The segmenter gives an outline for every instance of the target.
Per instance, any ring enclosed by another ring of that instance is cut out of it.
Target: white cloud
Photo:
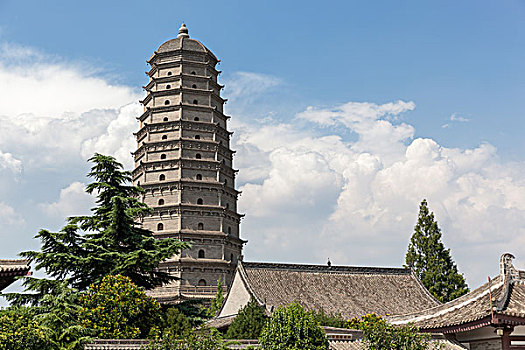
[[[352,102],[333,108],[309,108],[298,114],[295,123],[268,123],[256,126],[244,125],[234,147],[243,149],[238,154],[239,165],[248,157],[249,170],[257,169],[258,162],[265,170],[247,178],[241,188],[240,209],[247,213],[243,226],[244,237],[250,240],[246,253],[263,260],[271,250],[272,260],[324,262],[328,256],[337,264],[401,265],[417,217],[418,203],[426,197],[443,230],[445,243],[451,248],[461,270],[475,283],[481,283],[488,271],[497,271],[497,258],[503,251],[514,251],[525,242],[525,180],[522,175],[525,163],[501,163],[494,146],[486,143],[471,149],[448,148],[431,139],[415,138],[415,127],[398,121],[401,114],[414,109],[413,102],[398,101],[382,105]],[[355,142],[343,142],[341,125],[358,136]],[[313,131],[323,127],[325,136],[316,138]],[[311,125],[300,127],[300,120],[307,120]],[[244,168],[240,167],[241,180]]]
[[[3,153],[0,149],[0,170],[3,169],[11,171],[13,173],[17,174],[21,173],[22,169],[22,162],[18,159],[17,159],[10,153]]]
[[[448,118],[452,121],[461,122],[466,122],[470,121],[470,119],[463,117],[459,115],[457,114],[459,113],[454,113]]]
[[[108,153],[117,156],[119,160],[131,167],[131,157],[129,153],[134,148],[132,132],[136,130],[138,126],[135,118],[142,113],[137,102],[139,95],[134,90],[126,86],[114,85],[99,77],[92,75],[94,70],[87,65],[53,61],[48,57],[29,48],[10,45],[4,45],[1,50],[0,61],[0,80],[10,83],[0,85],[0,122],[2,126],[0,133],[0,149],[23,162],[26,167],[33,168],[47,167],[56,168],[75,161],[88,159],[94,152]]]
[[[95,202],[94,197],[86,193],[85,190],[86,185],[84,183],[74,182],[67,187],[61,190],[59,198],[56,202],[50,203],[43,203],[39,204],[40,207],[47,215],[55,217],[64,218],[72,216],[85,215],[90,213],[89,209],[93,207]]]
[[[4,225],[13,226],[22,226],[25,222],[22,216],[14,210],[14,208],[6,204],[7,203],[0,202],[0,220],[2,223],[2,228],[0,229],[0,233],[5,230]],[[9,233],[11,232],[6,232]]]

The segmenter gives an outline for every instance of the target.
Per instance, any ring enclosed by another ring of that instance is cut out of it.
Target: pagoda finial
[[[185,24],[186,23],[182,23],[181,27],[179,29],[178,33],[179,33],[177,37],[189,37],[188,30],[188,29]]]

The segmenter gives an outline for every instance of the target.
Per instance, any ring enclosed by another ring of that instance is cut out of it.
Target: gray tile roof
[[[501,323],[510,322],[514,324],[525,324],[525,274],[515,269],[511,266],[509,272],[505,276],[500,275],[492,279],[490,291],[488,282],[467,294],[447,303],[426,310],[390,317],[389,321],[395,324],[404,324],[411,323],[424,330],[449,331],[460,329],[469,329],[481,327],[493,323]],[[451,330],[443,330],[448,327]],[[493,311],[491,314],[491,306]]]
[[[347,319],[373,312],[380,315],[395,314],[404,314],[425,309],[440,304],[428,292],[409,269],[399,268],[354,267],[342,266],[307,265],[241,262],[238,268],[248,287],[259,302],[266,305],[268,310],[297,301],[307,309],[314,310],[323,309],[326,313],[340,314]]]

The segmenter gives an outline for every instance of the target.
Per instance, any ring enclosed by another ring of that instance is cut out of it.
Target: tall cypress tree
[[[442,234],[434,217],[433,213],[429,211],[425,198],[420,205],[418,220],[409,244],[405,260],[406,265],[412,268],[425,286],[436,298],[442,302],[447,302],[467,293],[469,289],[462,274],[459,273],[457,267],[450,254],[450,250],[445,248],[441,240]]]
[[[91,284],[99,283],[106,275],[121,275],[129,277],[136,285],[149,289],[162,285],[174,279],[166,272],[157,270],[159,262],[173,256],[189,245],[175,239],[155,239],[151,231],[143,229],[137,219],[150,213],[150,208],[138,200],[138,196],[144,191],[139,187],[131,186],[131,173],[123,170],[123,166],[110,156],[96,154],[88,160],[94,164],[88,176],[94,180],[86,189],[87,193],[97,195],[96,207],[92,209],[92,215],[69,217],[66,225],[58,232],[51,232],[47,230],[41,230],[36,237],[41,240],[41,251],[26,251],[20,255],[33,261],[37,270],[43,270],[51,279],[41,279],[26,277],[24,283],[26,290],[36,292],[31,301],[31,295],[11,295],[7,297],[16,302],[34,302],[46,294],[55,292],[57,285],[55,281],[66,280],[70,286],[81,291],[86,289]]]

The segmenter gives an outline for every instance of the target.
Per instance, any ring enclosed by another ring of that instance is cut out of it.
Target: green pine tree
[[[263,328],[267,320],[267,317],[263,308],[258,304],[256,300],[252,297],[250,301],[241,309],[239,311],[236,317],[228,329],[226,335],[226,339],[258,339]]]
[[[458,271],[457,267],[450,254],[450,250],[445,248],[441,240],[442,234],[434,217],[433,213],[429,211],[425,198],[420,205],[418,220],[409,244],[405,262],[407,266],[412,268],[425,286],[436,298],[442,302],[447,302],[467,293],[469,290],[464,278]]]
[[[143,229],[136,219],[150,214],[150,208],[138,200],[139,195],[143,192],[141,188],[129,185],[131,181],[131,173],[123,170],[123,166],[110,156],[95,154],[89,161],[94,164],[88,176],[95,180],[85,188],[87,193],[97,195],[96,207],[92,209],[93,214],[89,216],[68,217],[66,226],[58,232],[51,232],[47,230],[41,230],[36,237],[41,240],[41,251],[26,251],[19,255],[34,261],[36,270],[43,270],[51,279],[68,281],[69,286],[80,291],[86,290],[91,283],[99,284],[106,275],[121,275],[129,277],[135,285],[148,289],[162,285],[174,279],[166,272],[157,270],[159,262],[173,256],[189,245],[174,239],[155,239],[151,231]],[[7,297],[16,304],[30,303],[37,304],[45,294],[53,293],[54,283],[50,280],[27,277],[23,281],[26,289],[34,294],[12,294]]]

